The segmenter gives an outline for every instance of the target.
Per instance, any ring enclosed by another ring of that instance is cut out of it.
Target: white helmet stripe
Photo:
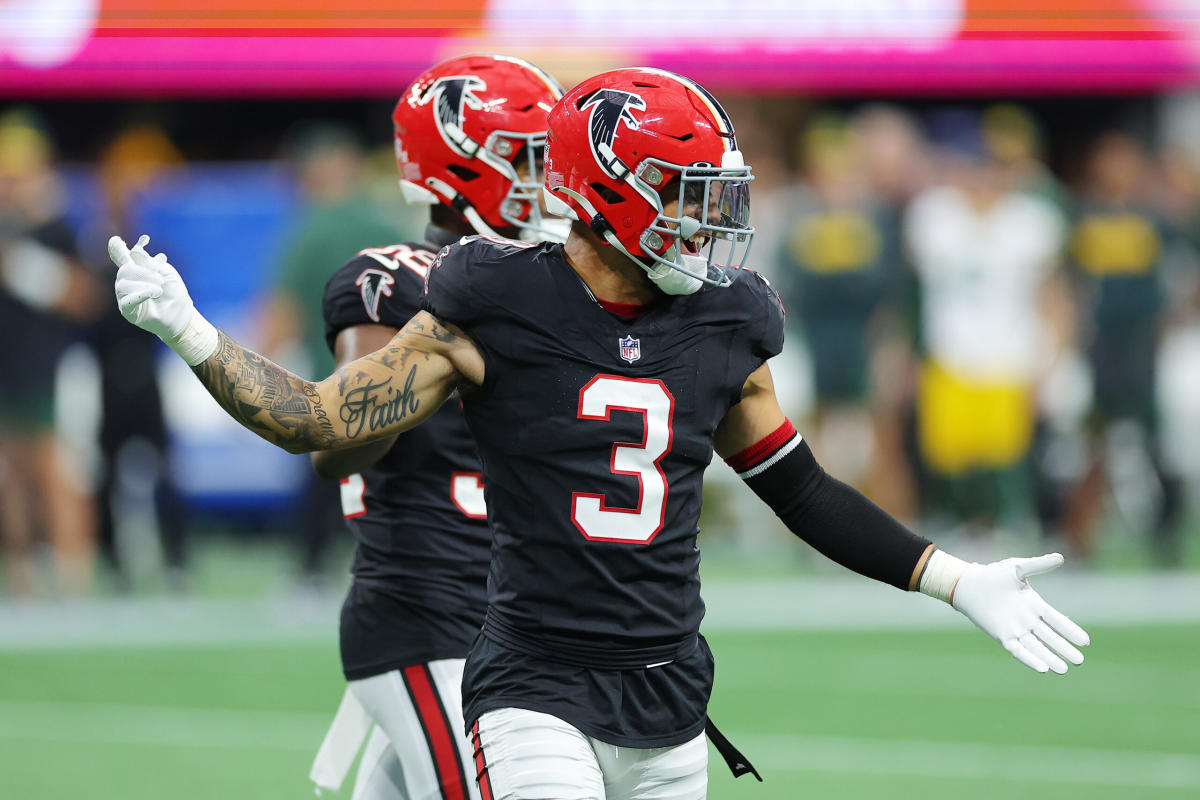
[[[550,75],[535,65],[520,58],[506,55],[494,54],[491,57],[497,60],[501,60],[521,66],[528,69],[536,75],[551,91],[556,100],[561,98],[564,93],[562,86]]]
[[[672,79],[680,83],[695,94],[708,107],[717,123],[718,132],[722,134],[726,151],[737,150],[737,146],[731,119],[720,104],[712,94],[698,84],[685,77],[669,71],[656,68],[642,67],[638,69]]]

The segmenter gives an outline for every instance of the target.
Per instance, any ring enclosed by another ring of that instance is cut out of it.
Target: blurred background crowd
[[[1179,568],[1200,563],[1195,505],[1200,479],[1200,248],[1200,95],[986,101],[831,101],[723,92],[754,173],[752,263],[777,286],[788,310],[788,346],[772,365],[788,410],[827,468],[924,533],[977,557],[1055,546],[1081,566]],[[399,202],[387,101],[36,102],[0,104],[0,557],[3,594],[20,597],[188,588],[192,563],[209,548],[266,547],[288,552],[297,581],[315,586],[346,568],[337,486],[316,481],[305,457],[288,456],[247,435],[218,411],[177,358],[118,316],[105,240],[147,232],[181,271],[198,306],[218,325],[302,375],[321,378],[332,369],[320,319],[321,291],[329,275],[362,248],[418,238],[425,219]],[[713,466],[702,542],[718,551],[771,555],[801,550],[719,462]]]

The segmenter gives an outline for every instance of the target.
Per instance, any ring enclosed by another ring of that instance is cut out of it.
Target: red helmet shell
[[[738,149],[731,122],[717,101],[698,84],[667,71],[647,68],[629,68],[607,72],[585,80],[565,95],[550,114],[546,162],[546,186],[585,222],[599,214],[630,253],[643,252],[642,235],[660,214],[657,205],[634,188],[626,177],[631,172],[656,189],[661,189],[680,173],[660,166],[650,169],[643,163],[647,157],[682,166],[721,166],[726,153]],[[666,251],[672,244],[666,240],[656,252]]]
[[[562,89],[550,75],[520,59],[497,55],[470,55],[443,61],[418,77],[401,98],[393,113],[396,153],[402,181],[410,182],[432,192],[440,202],[461,213],[463,199],[493,228],[512,225],[514,213],[502,218],[500,210],[515,182],[507,172],[529,144],[539,146],[547,126],[547,113],[562,95]],[[526,201],[516,201],[521,207],[514,216],[525,220],[533,210]]]

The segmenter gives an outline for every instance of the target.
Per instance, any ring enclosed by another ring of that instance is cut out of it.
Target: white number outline
[[[451,498],[457,508],[467,517],[471,519],[487,519],[486,504],[484,497],[484,486],[482,472],[451,472]],[[474,485],[470,486],[463,485],[463,479],[474,479]],[[477,504],[482,508],[483,512],[474,512],[467,509],[473,507]]]
[[[364,516],[367,512],[365,504],[365,491],[366,487],[364,477],[359,473],[355,473],[340,480],[340,498],[344,519],[351,519]]]
[[[577,529],[587,540],[631,544],[649,544],[665,526],[665,513],[670,488],[660,462],[670,453],[674,437],[673,418],[675,399],[664,383],[657,379],[647,379],[608,374],[597,374],[580,390],[577,418],[581,420],[610,421],[613,410],[642,414],[642,441],[638,444],[627,442],[614,442],[610,454],[610,473],[633,476],[638,479],[639,492],[637,506],[633,509],[608,506],[606,494],[589,492],[572,492],[571,519]],[[645,470],[632,471],[616,468],[617,455],[623,451],[646,451],[650,434],[650,408],[604,403],[603,414],[584,414],[584,395],[601,381],[609,381],[657,385],[668,401],[666,418],[667,439],[664,448],[650,461],[655,473]],[[643,476],[656,473],[662,486],[662,498],[659,510],[657,527],[640,538],[624,538],[589,534],[580,520],[580,500],[595,500],[597,505],[581,509],[592,514],[616,513],[640,516],[644,514],[643,506],[646,501],[646,484]]]

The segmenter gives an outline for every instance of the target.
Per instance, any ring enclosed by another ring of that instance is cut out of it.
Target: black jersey
[[[486,583],[490,546],[479,460],[458,399],[453,397],[419,427],[401,435],[395,446],[371,467],[341,482],[343,511],[358,545],[353,564],[354,584],[343,608],[341,632],[343,668],[350,680],[437,658],[464,657],[482,622],[486,603]],[[420,310],[425,276],[435,256],[429,245],[413,243],[365,250],[335,273],[327,285],[322,306],[330,350],[339,331],[359,324],[378,324],[400,329]]]
[[[576,667],[618,671],[703,660],[697,635],[705,608],[700,597],[698,531],[703,473],[712,458],[714,429],[739,398],[748,375],[783,347],[783,309],[765,279],[750,271],[731,287],[660,299],[631,321],[603,310],[565,259],[561,245],[528,246],[476,237],[442,251],[427,280],[425,308],[440,319],[457,325],[475,342],[485,362],[484,386],[465,397],[465,412],[481,456],[494,541],[484,635],[504,651]],[[664,742],[662,738],[704,721],[684,702],[671,727],[662,719],[627,723],[615,737],[612,715],[568,722],[613,743]],[[495,682],[469,665],[464,697],[470,717],[496,705],[474,689]],[[548,711],[544,701],[509,697],[505,700]]]

